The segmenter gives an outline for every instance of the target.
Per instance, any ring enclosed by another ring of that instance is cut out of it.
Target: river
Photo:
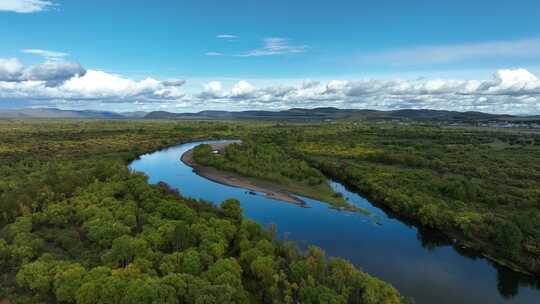
[[[142,172],[148,176],[151,183],[164,182],[179,190],[182,195],[212,202],[218,204],[228,198],[239,199],[245,215],[264,226],[276,223],[280,237],[295,241],[303,248],[307,244],[319,246],[325,250],[327,255],[345,258],[361,269],[392,284],[405,296],[413,299],[417,304],[474,303],[540,303],[540,281],[494,265],[473,253],[453,245],[451,241],[432,231],[421,231],[415,227],[391,216],[359,195],[352,192],[339,183],[331,181],[332,187],[358,206],[372,212],[374,216],[369,216],[330,209],[327,204],[311,199],[301,197],[312,208],[306,208],[270,199],[261,195],[251,195],[244,189],[231,187],[213,182],[195,174],[190,167],[180,162],[180,155],[201,143],[217,143],[226,141],[208,141],[188,143],[144,155],[130,164],[130,170]]]

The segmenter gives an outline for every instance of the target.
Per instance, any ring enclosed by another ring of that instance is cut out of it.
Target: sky
[[[0,108],[53,107],[64,109],[89,109],[124,112],[164,110],[174,112],[191,112],[210,109],[221,110],[245,110],[250,109],[279,110],[297,107],[363,108],[385,110],[420,108],[527,115],[540,113],[540,4],[538,0],[479,0],[471,1],[387,0],[371,1],[349,0],[236,0],[162,1],[4,0],[0,0]]]

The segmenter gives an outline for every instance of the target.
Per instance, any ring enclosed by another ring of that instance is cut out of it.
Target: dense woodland
[[[276,146],[294,147],[294,152],[311,151],[300,169],[302,174],[309,172],[308,182],[319,182],[321,174],[306,164],[318,159],[330,173],[334,160],[311,150],[325,147],[313,145],[310,139],[317,134],[325,136],[327,128],[307,127],[282,128],[259,124],[189,122],[41,120],[0,121],[0,270],[0,298],[12,303],[271,303],[402,303],[397,291],[389,285],[353,267],[349,262],[339,259],[327,259],[320,249],[311,246],[307,251],[299,251],[293,243],[275,240],[275,229],[266,229],[244,217],[238,201],[229,200],[216,207],[209,203],[189,199],[164,184],[150,185],[142,174],[129,172],[127,163],[139,155],[162,147],[198,139],[225,138],[252,138],[256,134],[262,134],[260,140]],[[516,230],[522,234],[521,245],[533,238],[516,221]],[[378,160],[370,160],[360,157],[357,164],[378,164]],[[535,217],[528,216],[529,224],[534,224]],[[499,219],[512,223],[513,217]],[[502,237],[503,242],[514,238]],[[291,145],[299,138],[299,145]]]
[[[410,220],[422,227],[435,228],[458,240],[462,244],[477,250],[499,263],[523,272],[540,274],[540,134],[531,132],[505,131],[490,129],[458,128],[424,125],[412,125],[381,123],[355,123],[296,125],[276,125],[271,128],[254,130],[246,138],[244,147],[232,146],[234,157],[220,159],[219,167],[270,178],[282,175],[303,179],[301,172],[310,172],[303,178],[310,180],[312,176],[319,176],[311,170],[316,169],[328,176],[339,180],[400,217]],[[289,162],[280,161],[269,164],[274,158],[267,155],[286,153]],[[312,169],[305,169],[303,164],[299,175],[288,171],[297,169],[290,163],[308,163]],[[253,167],[259,157],[266,163],[262,166]],[[264,153],[252,153],[259,150]]]

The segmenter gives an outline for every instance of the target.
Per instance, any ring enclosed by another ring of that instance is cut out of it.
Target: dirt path
[[[213,168],[202,166],[196,163],[193,158],[193,149],[190,149],[181,156],[181,161],[192,168],[195,173],[199,175],[215,182],[234,187],[243,188],[251,192],[257,192],[264,193],[265,196],[269,198],[290,203],[304,207],[308,207],[305,202],[292,195],[285,191],[280,190],[278,186],[264,181],[259,181],[255,179],[243,177],[237,174],[221,171]],[[223,151],[229,143],[225,143],[221,144],[213,144],[211,145],[214,150]]]

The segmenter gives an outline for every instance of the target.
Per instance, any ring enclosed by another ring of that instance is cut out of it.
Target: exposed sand
[[[279,186],[265,181],[262,181],[252,178],[243,177],[237,174],[222,171],[212,168],[203,166],[196,163],[193,158],[193,149],[190,149],[181,156],[181,161],[192,168],[195,173],[199,175],[215,182],[234,187],[243,188],[249,191],[264,193],[266,197],[273,199],[290,203],[304,207],[308,207],[306,203],[300,199],[283,190],[279,189]],[[223,151],[229,143],[225,143],[221,144],[212,144],[213,149],[216,150]]]

